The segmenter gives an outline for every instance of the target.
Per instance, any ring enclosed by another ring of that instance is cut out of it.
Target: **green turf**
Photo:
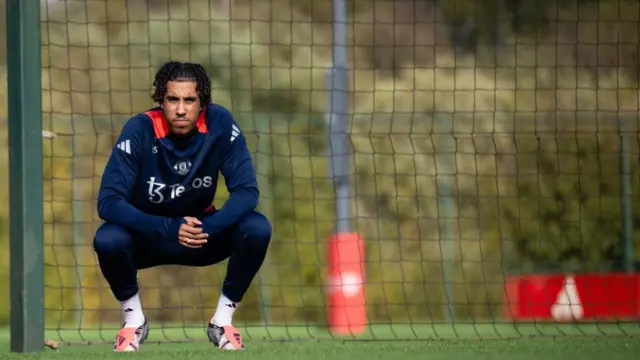
[[[340,339],[321,328],[294,326],[246,327],[242,329],[248,349],[240,353],[223,353],[208,343],[201,327],[183,329],[154,327],[148,341],[137,354],[116,354],[111,351],[111,342],[117,332],[110,328],[102,332],[91,330],[47,331],[47,338],[64,342],[58,350],[45,349],[42,353],[28,354],[13,354],[9,352],[9,333],[7,329],[0,330],[0,359],[119,359],[123,356],[132,356],[137,359],[208,359],[221,356],[242,359],[312,360],[340,359],[386,359],[400,356],[404,359],[426,360],[491,359],[500,360],[523,359],[550,360],[558,359],[565,360],[578,357],[582,360],[640,359],[640,324],[582,324],[578,325],[536,324],[455,324],[392,325],[374,325],[352,342],[348,336]],[[167,339],[176,341],[193,340],[186,343],[167,343]],[[388,340],[395,338],[404,340]]]
[[[219,357],[264,360],[269,359],[288,360],[367,359],[437,360],[487,359],[500,360],[530,359],[545,360],[564,360],[578,357],[582,360],[627,360],[638,359],[640,352],[640,340],[634,339],[588,339],[537,340],[441,341],[349,342],[335,341],[270,343],[262,342],[255,344],[248,343],[248,349],[240,353],[224,353],[205,343],[143,345],[140,352],[133,354],[121,354],[113,353],[109,345],[93,346],[74,346],[64,347],[57,351],[47,350],[42,353],[29,355],[0,353],[0,359],[120,359],[124,356],[132,356],[136,359],[200,359],[204,360]]]
[[[454,323],[405,324],[377,324],[368,326],[365,332],[356,336],[348,335],[337,335],[329,332],[326,328],[306,325],[275,326],[271,325],[267,327],[261,324],[250,326],[239,327],[246,341],[326,340],[414,340],[507,339],[515,339],[540,337],[544,338],[597,336],[616,337],[640,336],[640,323],[559,324],[547,323],[470,323],[456,322]],[[120,327],[114,324],[101,330],[69,329],[54,331],[47,331],[46,338],[70,344],[111,342]],[[158,324],[151,324],[150,342],[183,341],[207,341],[203,325],[195,325],[187,327],[164,327]]]

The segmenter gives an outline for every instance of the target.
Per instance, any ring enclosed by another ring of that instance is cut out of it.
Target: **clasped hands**
[[[200,248],[207,243],[208,234],[203,232],[202,223],[200,220],[194,217],[187,216],[183,219],[187,222],[180,225],[178,235],[178,239],[180,243],[184,246],[191,248]]]

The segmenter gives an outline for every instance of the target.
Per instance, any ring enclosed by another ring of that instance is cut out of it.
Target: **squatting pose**
[[[211,103],[211,85],[209,77],[201,64],[170,62],[161,67],[155,77],[153,99],[159,106],[137,115],[126,122],[113,149],[102,176],[98,199],[98,215],[105,221],[95,234],[94,245],[101,270],[115,297],[121,304],[124,323],[116,338],[114,351],[136,351],[150,332],[141,304],[137,276],[137,270],[163,265],[208,266],[230,258],[216,311],[208,322],[207,333],[210,340],[221,349],[235,350],[244,348],[241,336],[232,323],[232,316],[264,260],[271,237],[271,226],[266,217],[256,211],[259,191],[251,156],[242,133],[230,112],[222,106]],[[219,173],[223,176],[230,196],[224,206],[217,210],[212,207]]]

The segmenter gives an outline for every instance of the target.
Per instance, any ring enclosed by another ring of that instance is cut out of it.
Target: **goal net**
[[[633,1],[568,2],[492,1],[490,6],[471,1],[348,0],[348,112],[350,223],[364,241],[361,281],[341,285],[341,291],[362,294],[366,324],[345,337],[374,339],[489,338],[598,334],[615,335],[638,331],[640,279],[635,271],[640,247],[632,209],[638,208],[638,88],[639,4]],[[153,76],[161,64],[170,60],[201,62],[212,76],[214,101],[232,110],[252,150],[261,188],[260,210],[270,218],[274,231],[268,257],[234,319],[248,339],[297,339],[341,337],[332,331],[329,272],[335,265],[327,254],[336,225],[335,183],[332,177],[327,119],[330,90],[325,77],[332,66],[332,1],[313,0],[107,0],[42,0],[43,72],[43,126],[56,137],[44,140],[46,335],[65,342],[112,341],[121,320],[120,309],[99,269],[92,245],[94,232],[100,224],[95,204],[102,170],[126,119],[155,105],[150,98]],[[153,328],[152,341],[205,340],[203,327],[215,309],[227,262],[206,268],[160,267],[139,272],[143,308]],[[221,181],[216,206],[223,204],[227,193]]]

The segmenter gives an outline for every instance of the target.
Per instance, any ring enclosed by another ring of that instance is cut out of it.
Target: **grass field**
[[[143,347],[139,353],[130,355],[138,359],[210,359],[216,357],[247,359],[309,360],[314,359],[389,359],[396,358],[414,360],[434,360],[445,359],[450,360],[473,359],[524,359],[563,360],[580,357],[580,360],[619,359],[629,360],[637,359],[640,352],[640,342],[636,339],[610,339],[602,338],[597,340],[529,340],[505,341],[501,340],[452,342],[448,341],[378,342],[307,342],[285,343],[262,343],[253,345],[247,350],[241,353],[223,353],[207,344],[198,343],[187,344],[148,345]],[[48,350],[42,354],[21,356],[0,354],[1,359],[115,359],[122,358],[123,354],[112,353],[109,345],[103,346],[79,347],[64,348],[55,352]]]
[[[638,359],[640,352],[640,324],[610,325],[517,325],[505,324],[483,325],[464,324],[455,326],[441,324],[413,326],[401,325],[391,327],[378,325],[356,340],[332,338],[320,329],[296,327],[248,328],[243,329],[247,350],[239,353],[223,353],[208,343],[202,329],[153,329],[148,341],[138,353],[125,355],[111,352],[111,340],[115,335],[114,331],[96,332],[48,332],[46,337],[64,341],[58,350],[47,349],[40,354],[13,354],[9,352],[9,334],[7,330],[0,332],[0,359],[115,359],[130,355],[138,359],[210,359],[214,357],[229,357],[241,359],[313,360],[328,359],[384,359],[398,357],[411,360],[426,359],[432,360],[443,359],[451,360],[466,359],[538,359],[547,360],[577,358],[584,360],[608,359]],[[177,341],[189,338],[190,342],[168,343],[163,341],[168,338]],[[80,341],[93,344],[78,345]],[[392,340],[395,336],[405,340]],[[290,342],[283,339],[295,339]],[[382,340],[373,341],[374,337]]]

